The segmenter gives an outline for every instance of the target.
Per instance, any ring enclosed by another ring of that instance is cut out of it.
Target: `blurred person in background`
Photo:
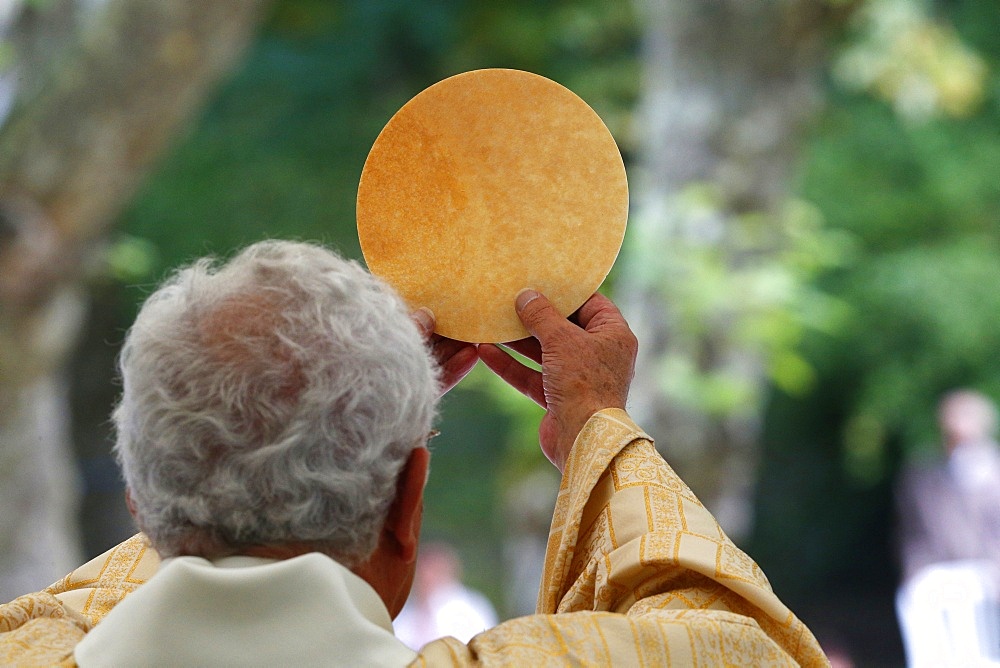
[[[459,555],[453,547],[444,543],[425,543],[420,547],[411,594],[400,613],[392,623],[396,636],[411,648],[418,650],[430,641],[449,636],[466,643],[475,635],[496,625],[498,620],[495,610],[489,600],[482,594],[464,585],[462,581],[462,563]]]
[[[937,412],[943,447],[942,457],[908,467],[902,474],[898,484],[899,541],[902,583],[897,596],[897,609],[909,666],[951,666],[1000,665],[1000,449],[997,444],[998,414],[994,401],[980,393],[962,388],[943,396]]]

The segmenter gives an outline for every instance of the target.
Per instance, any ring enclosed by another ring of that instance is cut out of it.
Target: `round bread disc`
[[[615,261],[624,236],[628,210],[626,171],[615,141],[597,114],[574,93],[547,78],[519,70],[487,69],[460,74],[437,83],[415,96],[392,117],[376,140],[365,163],[358,190],[357,220],[360,245],[370,271],[388,281],[414,309],[428,306],[436,316],[436,333],[467,342],[506,342],[529,336],[514,311],[515,296],[526,287],[544,293],[564,316],[574,312],[600,286]]]

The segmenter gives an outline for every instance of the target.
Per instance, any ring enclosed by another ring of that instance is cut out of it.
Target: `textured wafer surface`
[[[612,267],[622,242],[628,213],[628,190],[623,162],[612,135],[595,112],[573,92],[544,77],[517,70],[491,69],[463,73],[440,82],[418,94],[395,114],[377,138],[365,164],[358,191],[357,220],[361,248],[370,270],[394,286],[413,309],[428,306],[436,316],[438,334],[469,342],[504,342],[527,336],[512,307],[516,294],[526,286],[543,292],[566,316],[580,306],[600,285]]]

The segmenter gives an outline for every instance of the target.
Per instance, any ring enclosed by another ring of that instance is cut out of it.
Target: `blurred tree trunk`
[[[618,288],[619,299],[641,342],[631,409],[669,459],[737,541],[751,530],[759,425],[767,384],[767,359],[744,335],[752,316],[730,284],[712,292],[709,279],[775,263],[786,241],[779,222],[789,199],[789,181],[804,123],[818,110],[826,31],[840,19],[832,3],[819,0],[643,0],[639,3],[644,29],[644,86],[640,109],[640,167],[632,180],[635,202]]]
[[[6,121],[0,128],[0,493],[5,511],[0,516],[0,601],[45,585],[75,565],[78,550],[74,536],[76,485],[68,442],[68,407],[62,370],[75,341],[86,306],[85,277],[99,260],[108,231],[152,163],[247,46],[268,0],[57,0],[50,3],[22,3],[8,33],[18,63],[0,88],[0,110],[10,108]]]

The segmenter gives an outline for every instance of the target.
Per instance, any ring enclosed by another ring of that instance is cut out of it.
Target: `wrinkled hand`
[[[501,378],[547,410],[539,429],[541,447],[546,456],[562,471],[576,437],[590,416],[604,408],[625,408],[638,346],[636,339],[617,307],[606,297],[595,293],[573,316],[573,321],[563,318],[544,295],[527,289],[518,295],[515,306],[518,315],[532,337],[505,345],[541,365],[540,372],[523,365],[497,345],[480,344],[477,351],[481,360]]]
[[[421,308],[410,315],[412,319],[427,341],[436,360],[441,370],[441,385],[440,394],[443,395],[451,389],[468,374],[478,361],[476,345],[447,338],[434,333],[435,321],[433,313],[428,308]]]

